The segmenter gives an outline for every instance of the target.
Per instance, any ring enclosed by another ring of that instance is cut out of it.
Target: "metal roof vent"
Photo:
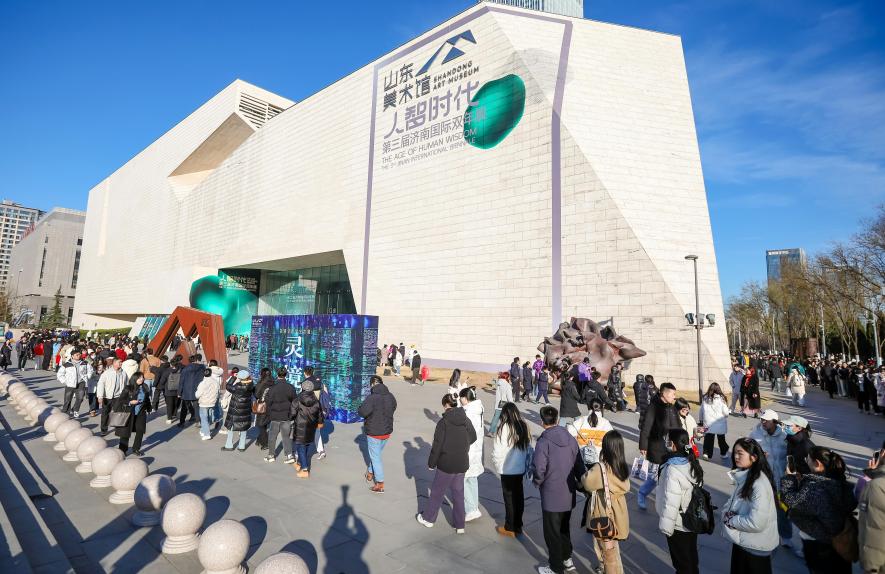
[[[238,105],[239,112],[257,129],[262,127],[264,123],[283,111],[283,108],[268,103],[260,99],[245,93],[241,92]]]

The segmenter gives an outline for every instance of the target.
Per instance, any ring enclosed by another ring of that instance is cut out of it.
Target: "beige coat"
[[[630,486],[629,480],[621,480],[607,467],[607,477],[611,493],[612,515],[617,531],[616,540],[626,540],[629,534],[629,516],[625,498],[626,493],[629,492]],[[582,484],[586,492],[595,492],[603,488],[603,480],[600,465],[605,463],[601,463],[594,466],[583,475]],[[589,523],[592,506],[588,506],[586,519]]]
[[[885,571],[885,469],[877,469],[873,471],[866,471],[874,477],[864,488],[858,504],[859,514],[858,520],[859,538],[860,564],[864,571]]]

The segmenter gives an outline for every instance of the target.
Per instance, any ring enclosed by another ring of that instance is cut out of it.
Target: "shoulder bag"
[[[253,414],[266,414],[266,406],[265,399],[270,387],[265,389],[260,400],[252,404],[252,410]]]
[[[601,463],[599,465],[603,482],[603,489],[594,493],[591,508],[591,516],[587,523],[587,531],[591,533],[595,538],[603,540],[609,540],[615,538],[618,533],[612,515],[612,509],[610,491],[605,464]]]

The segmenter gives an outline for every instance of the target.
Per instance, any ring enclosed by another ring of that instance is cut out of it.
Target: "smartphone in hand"
[[[795,460],[793,456],[794,455],[787,455],[786,459],[787,465],[787,469],[790,473],[794,474],[797,472],[796,467]]]

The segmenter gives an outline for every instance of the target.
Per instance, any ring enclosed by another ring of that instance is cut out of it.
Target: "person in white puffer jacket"
[[[483,461],[484,411],[482,403],[477,397],[475,387],[471,386],[461,390],[459,394],[460,398],[460,403],[474,429],[477,438],[470,446],[468,451],[469,467],[465,474],[464,488],[465,500],[465,521],[469,522],[482,516],[479,506],[478,478],[485,470]]]
[[[496,531],[502,536],[514,537],[522,532],[525,501],[523,485],[523,479],[532,458],[531,434],[516,405],[511,402],[505,404],[501,412],[501,423],[494,436],[492,455],[492,464],[500,476],[505,510],[505,521],[503,526],[496,527]]]
[[[210,423],[210,418],[219,399],[220,385],[221,376],[224,370],[217,366],[213,366],[205,369],[203,373],[203,378],[197,387],[195,394],[197,398],[199,406],[200,422],[200,432],[202,441],[211,439]]]
[[[659,530],[666,536],[672,564],[677,573],[699,573],[699,563],[697,543],[697,533],[688,531],[683,525],[681,515],[687,508],[691,500],[694,486],[703,483],[703,470],[691,447],[689,435],[683,428],[669,429],[665,443],[668,452],[662,465],[656,489],[656,506],[659,516]]]
[[[733,447],[733,470],[728,474],[734,482],[734,492],[722,509],[721,517],[723,527],[720,531],[723,537],[732,543],[731,574],[772,574],[771,553],[778,547],[778,536],[775,491],[772,474],[761,446],[754,439],[740,438]]]
[[[727,400],[718,383],[712,383],[708,388],[703,398],[701,405],[700,417],[705,427],[703,445],[703,458],[709,460],[713,453],[714,439],[718,440],[721,458],[725,461],[728,457],[729,446],[726,440],[726,436],[728,428],[728,418],[730,411]]]

